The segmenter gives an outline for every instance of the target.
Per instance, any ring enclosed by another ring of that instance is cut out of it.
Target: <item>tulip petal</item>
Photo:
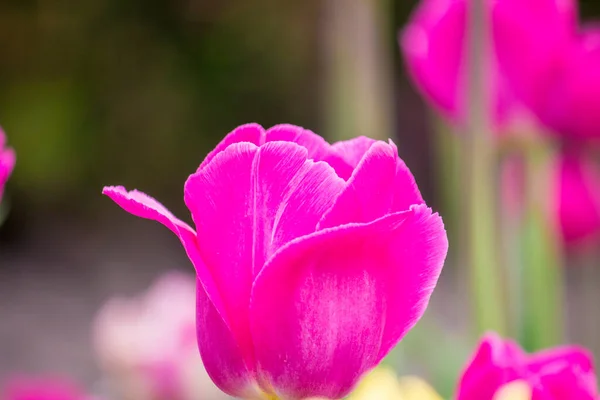
[[[504,340],[495,333],[488,333],[481,340],[472,358],[469,362],[467,367],[461,375],[457,399],[466,400],[492,399],[497,389],[506,383],[519,379],[520,376],[516,369],[520,370],[525,368],[526,360],[527,355],[521,350],[517,344],[509,340]]]
[[[593,372],[594,368],[593,369],[592,355],[586,349],[575,346],[563,346],[546,350],[545,350],[532,354],[528,361],[528,368],[534,372],[539,372],[550,363],[558,362],[563,363],[575,368],[580,371],[586,373]]]
[[[585,400],[591,400],[595,399],[598,392],[596,378],[591,353],[585,349],[575,346],[564,346],[557,348],[546,350],[533,354],[530,358],[528,364],[528,369],[532,372],[539,375],[541,384],[539,389],[551,399],[574,398]]]
[[[10,148],[4,149],[0,145],[0,200],[2,199],[3,191],[5,183],[7,182],[14,168],[16,161],[16,155],[13,149]],[[0,140],[2,137],[2,133],[0,130]]]
[[[597,394],[596,380],[590,355],[586,350],[573,346],[567,346],[545,350],[531,355],[526,354],[516,343],[510,340],[504,340],[494,333],[485,336],[480,343],[473,357],[461,378],[457,400],[473,400],[492,399],[495,393],[509,383],[521,380],[525,381],[531,386],[533,393],[533,399],[540,400],[575,398],[584,400],[596,398]]]
[[[221,315],[224,315],[224,311],[223,303],[217,290],[214,281],[200,255],[198,249],[195,233],[191,227],[174,216],[160,203],[153,198],[142,192],[136,190],[128,191],[121,186],[103,188],[103,194],[105,194],[126,211],[134,215],[139,217],[156,221],[162,224],[172,231],[180,240],[187,254],[195,268],[197,274],[201,279],[203,286],[211,300]]]
[[[553,125],[557,119],[554,114],[563,115],[563,107],[557,104],[563,104],[565,94],[557,93],[556,88],[565,78],[569,48],[574,38],[577,27],[577,0],[550,1],[546,0],[530,0],[526,2],[518,0],[506,0],[493,3],[491,25],[497,63],[512,91],[546,123]]]
[[[555,74],[545,81],[554,91],[550,93],[541,93],[540,97],[546,94],[553,97],[544,99],[541,110],[543,122],[547,123],[558,132],[571,138],[583,140],[598,138],[600,130],[600,123],[596,117],[600,111],[600,104],[597,100],[600,90],[600,25],[593,27],[585,27],[572,45],[571,53],[564,52],[561,54],[566,65],[562,76],[558,76],[554,70],[548,71]]]
[[[245,124],[238,127],[224,137],[221,141],[205,158],[198,168],[197,171],[201,170],[212,161],[215,156],[220,153],[232,144],[244,142],[252,143],[258,146],[264,143],[266,133],[264,129],[261,125],[254,123],[248,123],[250,124]]]
[[[336,142],[331,146],[334,151],[341,156],[344,161],[354,169],[358,166],[364,156],[373,144],[377,142],[377,140],[363,136],[360,136],[355,138],[343,141]]]
[[[568,244],[582,243],[587,240],[597,238],[600,234],[600,174],[596,169],[592,162],[586,161],[583,154],[569,154],[561,160],[557,174],[556,197],[557,201],[555,205],[557,209],[555,212],[558,217],[563,237]]]
[[[455,121],[462,121],[464,117],[462,95],[460,91],[461,76],[463,72],[462,63],[464,56],[464,44],[466,20],[466,1],[430,0],[423,0],[419,5],[411,18],[411,22],[400,35],[399,40],[404,56],[408,72],[426,98],[441,112]]]
[[[324,161],[331,165],[339,176],[345,179],[349,178],[353,168],[348,165],[331,147],[322,137],[308,130],[301,127],[288,124],[283,124],[277,125],[265,131],[263,127],[255,123],[251,123],[240,126],[227,135],[206,157],[199,167],[198,171],[205,167],[216,155],[224,150],[232,144],[244,142],[248,142],[260,146],[268,142],[277,141],[293,142],[306,148],[308,153],[308,158],[318,161]]]
[[[221,390],[230,395],[241,398],[258,398],[254,376],[248,369],[244,361],[241,350],[237,344],[231,332],[206,294],[200,282],[198,282],[197,291],[197,306],[196,321],[198,345],[204,366],[211,379]]]
[[[204,264],[197,251],[196,235],[193,229],[188,225],[174,216],[166,207],[153,198],[142,192],[135,190],[128,191],[122,186],[111,186],[104,188],[102,193],[110,198],[124,210],[134,215],[142,218],[156,221],[162,224],[170,230],[179,238],[198,273],[201,274],[204,268]]]
[[[341,225],[347,223],[361,223],[373,221],[387,214],[407,210],[413,205],[424,203],[414,178],[405,164],[398,156],[396,147],[393,142],[372,141],[362,140],[359,146],[352,147],[356,152],[352,153],[348,151],[350,155],[347,159],[353,162],[358,159],[358,163],[342,194],[338,197],[335,204],[323,218],[319,225],[320,229]],[[360,154],[362,150],[366,151]]]
[[[535,395],[534,399],[546,399],[550,400],[559,399],[597,400],[598,396],[596,376],[593,372],[585,372],[581,370],[576,366],[572,366],[564,363],[558,366],[539,377],[539,387],[534,391]]]
[[[344,183],[329,165],[323,162],[316,163],[307,159],[307,149],[294,143],[271,142],[259,147],[251,143],[233,144],[217,155],[202,169],[189,178],[185,186],[185,201],[191,212],[196,225],[200,253],[219,289],[226,308],[226,319],[234,334],[248,365],[253,363],[252,340],[249,333],[248,312],[252,282],[270,256],[280,247],[296,237],[312,233],[321,217],[342,190]]]
[[[281,124],[270,128],[266,133],[266,141],[286,141],[296,143],[306,148],[308,152],[308,158],[318,161],[324,161],[331,165],[338,175],[344,179],[348,179],[352,173],[354,165],[349,165],[346,159],[341,156],[336,150],[334,144],[333,146],[328,143],[320,136],[311,131],[297,126],[286,124]]]
[[[251,307],[251,326],[259,372],[259,382],[270,382],[277,394],[287,399],[298,399],[313,396],[339,398],[348,393],[363,373],[375,366],[418,320],[424,311],[442,268],[447,248],[447,241],[441,218],[424,206],[415,206],[410,211],[390,215],[368,224],[353,224],[321,231],[294,241],[281,249],[262,270],[253,285]]]
[[[169,229],[179,237],[182,231],[187,232],[193,232],[191,227],[171,214],[167,208],[153,198],[144,193],[137,190],[128,191],[122,186],[112,186],[104,188],[102,193],[110,198],[122,208],[126,211],[134,215],[139,217],[156,221],[162,224]]]

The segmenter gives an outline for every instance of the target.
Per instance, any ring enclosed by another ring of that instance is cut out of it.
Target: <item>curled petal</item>
[[[271,142],[259,147],[251,143],[235,143],[215,156],[211,162],[187,180],[185,187],[185,201],[194,218],[202,258],[208,267],[225,303],[227,320],[249,366],[253,363],[252,346],[248,323],[248,312],[252,282],[270,256],[280,247],[294,238],[314,232],[321,216],[333,203],[343,186],[343,182],[328,164],[307,159],[307,149],[294,143],[282,142]]]
[[[128,191],[122,186],[112,186],[103,188],[103,194],[105,194],[126,211],[134,215],[139,217],[156,221],[162,224],[172,231],[180,240],[187,254],[195,268],[204,288],[207,292],[209,297],[221,316],[224,316],[224,306],[213,279],[199,253],[195,232],[185,223],[174,216],[160,203],[153,198],[142,192],[136,190]]]
[[[270,382],[276,394],[292,400],[313,396],[339,398],[348,393],[363,373],[373,368],[421,317],[440,273],[447,249],[447,242],[441,219],[424,206],[416,206],[410,211],[394,214],[368,224],[354,224],[324,230],[292,242],[281,249],[265,267],[257,278],[252,291],[251,312],[251,327],[254,340],[260,382]]]
[[[128,191],[122,186],[111,186],[104,188],[102,193],[110,198],[122,208],[126,211],[134,215],[139,217],[156,221],[162,224],[174,233],[179,237],[184,233],[188,232],[193,234],[193,230],[185,223],[177,218],[165,207],[155,199],[142,192],[135,190]]]

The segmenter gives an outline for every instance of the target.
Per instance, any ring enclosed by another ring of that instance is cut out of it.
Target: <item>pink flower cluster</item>
[[[14,150],[6,146],[6,137],[3,131],[0,128],[0,201],[2,200],[2,196],[4,191],[4,187],[9,178],[12,173],[16,160],[16,156]]]
[[[448,245],[441,218],[425,205],[412,174],[398,156],[395,144],[362,137],[330,145],[316,134],[296,126],[281,125],[265,130],[255,123],[235,128],[206,158],[185,183],[184,200],[192,215],[195,229],[175,217],[156,200],[138,191],[128,191],[121,187],[106,187],[103,192],[127,211],[137,216],[158,221],[179,237],[197,272],[197,323],[199,349],[207,372],[220,389],[234,396],[245,398],[276,396],[286,399],[300,399],[313,396],[340,398],[347,394],[363,374],[375,366],[422,316],[441,271]]]
[[[522,129],[524,120],[532,117],[561,140],[567,150],[556,171],[552,193],[556,206],[556,219],[562,230],[564,239],[569,243],[600,239],[600,181],[587,153],[591,145],[600,144],[600,28],[596,26],[580,26],[577,19],[577,0],[486,0],[486,16],[489,26],[484,68],[489,111],[495,130],[500,133]],[[466,36],[470,3],[466,0],[421,0],[410,22],[400,35],[400,42],[410,76],[418,89],[430,103],[449,120],[458,125],[463,124],[467,115],[466,90],[468,50]]]

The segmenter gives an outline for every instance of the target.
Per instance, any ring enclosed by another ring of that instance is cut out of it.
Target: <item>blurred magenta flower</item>
[[[129,400],[169,400],[224,399],[228,398],[217,389],[207,375],[197,350],[195,330],[195,309],[196,283],[193,276],[176,272],[170,272],[159,277],[145,293],[133,298],[113,298],[104,305],[95,319],[93,336],[96,352],[102,368],[110,378],[111,388],[118,394],[118,398]]]
[[[493,400],[499,389],[510,383],[527,384],[531,390],[531,400],[597,400],[598,396],[596,379],[591,355],[584,349],[573,346],[560,347],[546,350],[532,354],[527,354],[514,342],[510,340],[504,340],[495,334],[487,334],[483,338],[460,379],[457,400]],[[511,397],[505,396],[501,398],[509,399]]]
[[[487,17],[490,29],[486,36],[488,40],[484,69],[490,116],[495,127],[500,129],[514,118],[522,116],[524,102],[519,96],[533,97],[544,96],[541,85],[551,82],[552,76],[546,75],[542,81],[541,72],[546,71],[556,62],[555,58],[568,48],[576,28],[576,0],[487,0]],[[467,44],[468,0],[422,0],[414,12],[410,21],[400,35],[399,40],[408,71],[414,83],[430,104],[452,122],[460,124],[465,123],[467,81],[469,74],[467,70],[468,51]],[[523,51],[524,43],[531,44],[531,51]]]
[[[92,400],[92,398],[84,394],[80,389],[70,382],[62,379],[36,378],[15,377],[8,381],[5,385],[1,398],[3,400]]]
[[[16,158],[14,150],[10,148],[6,147],[6,137],[3,131],[0,128],[0,200],[1,202],[5,184],[6,184],[13,170],[15,164]]]
[[[600,238],[600,172],[597,165],[587,157],[567,153],[560,161],[557,173],[557,184],[555,189],[559,192],[554,196],[557,200],[556,209],[563,237],[566,243],[572,245],[590,243],[597,246]]]
[[[197,293],[197,322],[200,353],[210,377],[224,391],[237,397],[299,399],[314,396],[340,398],[347,394],[363,374],[374,367],[421,317],[441,271],[447,250],[447,239],[441,218],[425,205],[412,175],[398,155],[396,145],[362,137],[330,145],[313,132],[289,125],[279,125],[266,131],[256,123],[236,128],[211,152],[185,184],[184,199],[195,223],[196,231],[172,215],[164,206],[145,194],[120,187],[106,187],[104,192],[125,210],[135,215],[161,222],[179,237],[196,269],[199,282]]]
[[[503,69],[515,92],[528,108],[534,112],[541,122],[552,130],[570,139],[600,139],[600,103],[596,100],[600,95],[600,26],[585,26],[577,28],[575,1],[551,1],[562,9],[570,10],[568,23],[561,24],[554,20],[544,21],[543,17],[527,20],[513,16],[511,23],[499,27],[497,52]],[[537,21],[544,25],[543,29],[536,29]]]
[[[563,153],[554,162],[550,172],[552,177],[551,181],[552,185],[548,189],[554,222],[560,233],[565,244],[572,249],[600,243],[600,173],[599,166],[588,156],[584,154],[578,149],[573,149]],[[518,158],[505,159],[502,165],[502,187],[503,203],[510,214],[518,216],[523,212],[525,187],[524,180],[524,166]]]

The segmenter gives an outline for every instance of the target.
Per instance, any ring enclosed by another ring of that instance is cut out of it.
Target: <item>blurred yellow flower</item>
[[[427,383],[419,378],[410,376],[398,378],[395,372],[391,369],[380,366],[363,378],[353,393],[349,396],[347,400],[443,400]]]
[[[526,381],[520,380],[516,380],[505,385],[500,388],[495,394],[493,400],[532,400],[532,389]]]

